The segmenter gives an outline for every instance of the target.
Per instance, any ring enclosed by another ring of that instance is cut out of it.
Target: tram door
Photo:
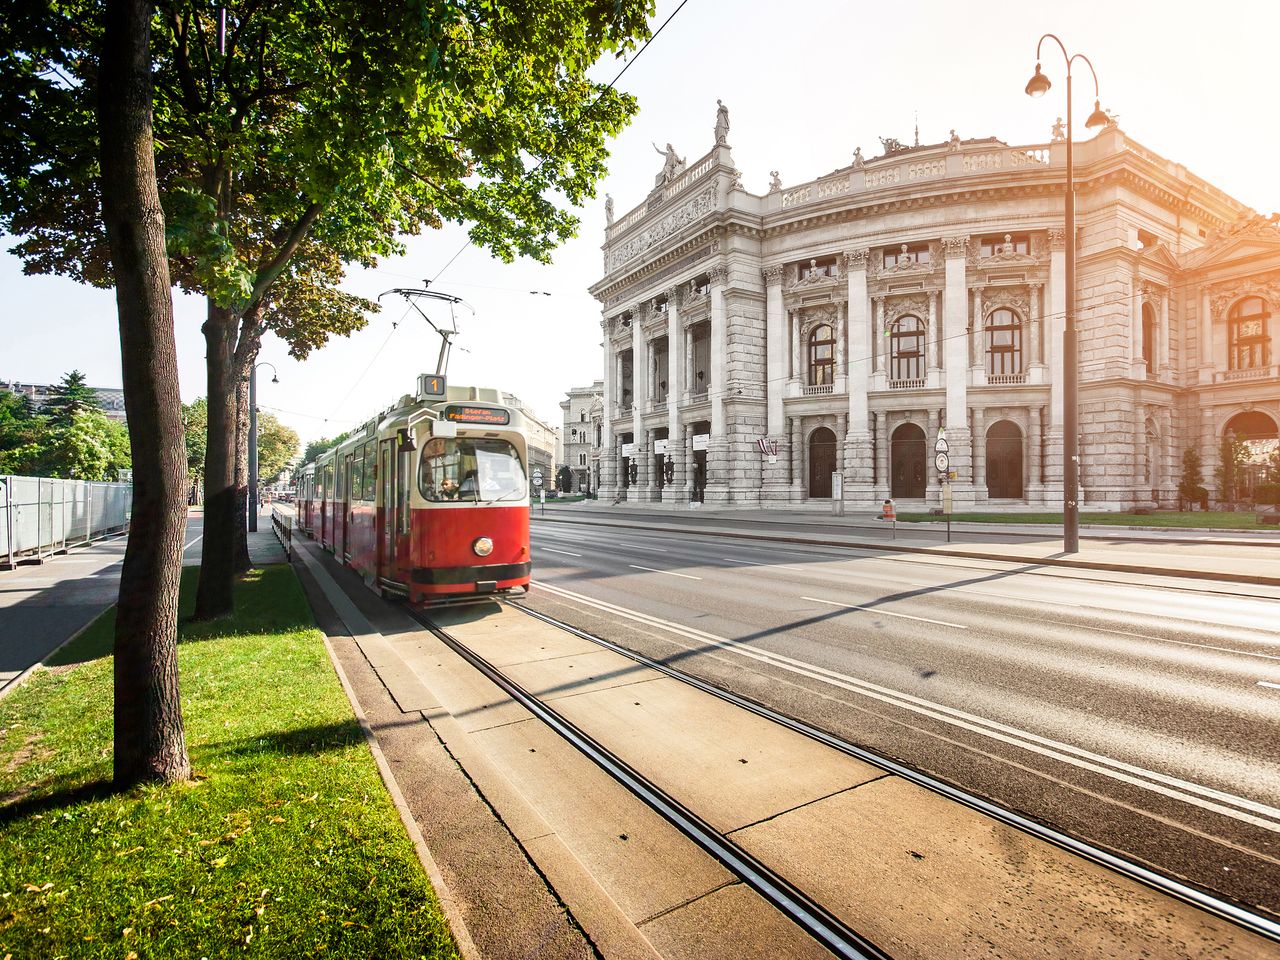
[[[351,555],[350,544],[350,537],[351,485],[353,474],[353,456],[349,453],[345,457],[341,468],[343,472],[343,479],[341,483],[342,501],[341,509],[342,519],[342,545],[341,549],[343,558],[349,560]]]
[[[395,545],[394,538],[396,526],[395,509],[396,500],[393,467],[395,440],[383,440],[381,444],[379,477],[380,481],[381,524],[378,539],[378,575],[388,580],[394,577]]]

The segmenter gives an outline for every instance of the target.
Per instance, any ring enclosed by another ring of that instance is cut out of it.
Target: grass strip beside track
[[[286,564],[254,570],[238,586],[233,620],[181,626],[179,657],[185,729],[196,781],[172,787],[150,786],[119,794],[111,792],[112,668],[110,653],[114,614],[110,611],[0,704],[0,956],[29,957],[457,957],[456,951],[436,899],[384,786],[330,662],[295,574]],[[183,570],[182,617],[191,613],[197,567]]]
[[[1081,513],[1079,519],[1084,526],[1089,524],[1146,527],[1270,530],[1276,531],[1276,527],[1259,524],[1253,511],[1228,512],[1224,511],[1190,512],[1159,511],[1144,515],[1128,513],[1088,512]],[[1061,525],[1064,521],[1062,513],[967,512],[952,514],[951,521],[958,522]],[[945,523],[946,517],[923,513],[898,513],[898,520],[905,522],[934,522]]]

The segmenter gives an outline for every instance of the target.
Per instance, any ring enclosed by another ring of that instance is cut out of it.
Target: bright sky
[[[1030,100],[1022,90],[1034,67],[1036,40],[1046,31],[1057,32],[1071,52],[1084,52],[1098,69],[1102,105],[1118,115],[1121,129],[1145,146],[1185,166],[1260,212],[1280,211],[1280,117],[1274,41],[1280,27],[1280,5],[1273,0],[1246,0],[1211,6],[1188,0],[1032,3],[1003,0],[859,4],[813,0],[690,0],[619,83],[639,98],[640,114],[614,145],[610,174],[581,215],[581,235],[557,251],[553,264],[499,264],[477,248],[464,251],[434,286],[465,298],[476,310],[457,313],[461,331],[448,374],[452,383],[492,386],[515,393],[555,426],[564,392],[601,376],[600,310],[586,288],[601,276],[605,192],[612,193],[619,218],[643,200],[663,162],[650,144],[671,142],[690,161],[712,146],[717,97],[730,108],[732,153],[748,190],[765,192],[771,169],[779,169],[785,185],[802,182],[848,164],[856,145],[870,158],[880,153],[879,136],[911,141],[918,111],[921,143],[943,142],[953,127],[962,138],[995,136],[1014,145],[1046,142],[1054,119],[1065,112],[1065,72],[1057,45],[1044,50],[1043,69],[1055,86],[1043,100]],[[279,341],[268,338],[260,357],[278,368],[280,384],[262,370],[258,401],[310,440],[348,428],[412,390],[416,374],[434,370],[439,340],[416,314],[403,318],[404,301],[390,297],[366,329],[296,363]],[[75,367],[96,386],[121,385],[114,297],[64,279],[24,277],[16,257],[0,253],[0,301],[7,305],[0,331],[0,378],[49,383]],[[437,275],[465,241],[464,229],[454,227],[410,240],[408,255],[349,277],[348,288],[369,297]],[[205,393],[201,301],[178,296],[176,307],[182,396],[188,401]],[[1075,76],[1078,140],[1093,97],[1087,67],[1077,62]],[[659,0],[655,28],[675,10],[680,0]],[[611,80],[622,64],[601,63],[597,78]]]

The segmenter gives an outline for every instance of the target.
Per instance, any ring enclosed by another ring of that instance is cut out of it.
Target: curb
[[[808,545],[909,553],[964,559],[1027,564],[1089,570],[1267,586],[1280,586],[1280,576],[1233,574],[1217,571],[1198,571],[1140,565],[1107,563],[1099,561],[1074,560],[1054,557],[1036,557],[889,544],[883,542],[839,541],[799,536],[780,536],[763,533],[746,533],[733,531],[686,529],[674,528],[685,534]],[[672,528],[640,523],[607,522],[590,520],[591,525],[628,529],[646,529],[672,533]],[[543,517],[542,522],[573,524],[581,521]]]
[[[0,700],[25,683],[34,672],[43,667],[46,660],[52,657],[83,634],[104,614],[114,608],[116,604],[112,603],[95,615],[85,624],[47,653],[38,661],[22,672],[0,690]]]

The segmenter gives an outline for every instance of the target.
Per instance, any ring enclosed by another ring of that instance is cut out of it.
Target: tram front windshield
[[[431,502],[495,502],[521,499],[527,491],[525,474],[517,450],[504,439],[474,438],[433,438],[422,447],[419,470],[419,486],[422,497]]]

